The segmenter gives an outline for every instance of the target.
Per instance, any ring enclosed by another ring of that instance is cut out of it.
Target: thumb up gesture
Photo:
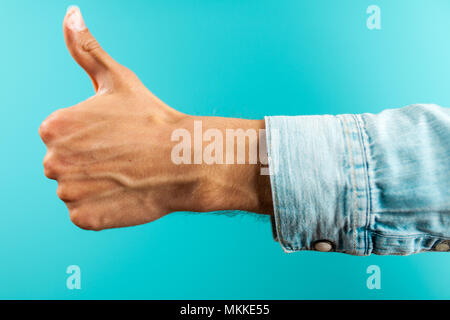
[[[202,121],[204,128],[216,128],[223,131],[227,128],[262,128],[265,121],[190,116],[174,110],[155,97],[129,69],[119,64],[103,50],[86,26],[78,7],[70,7],[67,12],[63,24],[64,36],[69,52],[77,63],[84,69],[91,78],[96,94],[77,105],[55,111],[40,126],[39,133],[47,148],[47,153],[44,159],[44,172],[47,177],[58,181],[57,195],[67,205],[72,222],[83,229],[98,230],[142,224],[155,220],[173,211],[206,211],[230,209],[261,211],[258,195],[259,181],[258,166],[252,165],[234,166],[195,164],[176,164],[171,161],[171,152],[175,143],[171,138],[173,131],[181,127],[192,132],[194,120]]]

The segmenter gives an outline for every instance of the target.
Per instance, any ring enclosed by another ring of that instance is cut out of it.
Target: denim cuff
[[[362,118],[358,115],[321,116],[305,116],[285,117],[281,116],[265,117],[268,155],[274,210],[272,225],[275,240],[279,242],[286,252],[305,250],[332,251],[358,255],[370,255],[368,234],[370,194],[366,152],[364,147],[368,145],[367,135],[363,132]]]

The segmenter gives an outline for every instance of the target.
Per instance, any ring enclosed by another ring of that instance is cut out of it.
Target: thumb
[[[64,36],[69,52],[75,60],[89,75],[94,85],[95,91],[99,93],[111,89],[113,85],[112,70],[117,64],[100,46],[97,41],[92,35],[86,27],[79,8],[75,6],[72,6],[68,8],[63,24]]]

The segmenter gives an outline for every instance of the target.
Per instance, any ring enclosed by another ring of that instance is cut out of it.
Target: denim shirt
[[[450,248],[450,109],[432,105],[412,105],[404,108],[386,110],[378,114],[302,116],[289,117],[283,116],[266,117],[266,135],[274,209],[272,224],[275,238],[286,252],[305,250],[331,251],[357,255],[379,254],[384,255],[405,255],[427,251],[449,252]]]

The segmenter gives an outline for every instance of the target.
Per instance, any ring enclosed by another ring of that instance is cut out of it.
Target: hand
[[[264,128],[264,121],[200,117],[193,117],[179,112],[169,107],[152,94],[131,71],[113,60],[100,46],[85,26],[79,8],[73,7],[68,10],[63,24],[64,34],[67,46],[74,59],[90,76],[96,92],[94,96],[77,105],[56,111],[42,123],[39,132],[48,149],[44,162],[44,172],[47,177],[58,181],[57,195],[67,204],[72,222],[81,228],[95,230],[148,223],[174,211],[210,211],[232,209],[260,212],[271,211],[270,185],[267,177],[260,177],[258,165],[202,165],[176,164],[171,161],[171,152],[175,143],[171,141],[172,132],[180,127],[192,130],[194,119],[201,120],[205,128],[212,127],[222,130],[226,128]]]

